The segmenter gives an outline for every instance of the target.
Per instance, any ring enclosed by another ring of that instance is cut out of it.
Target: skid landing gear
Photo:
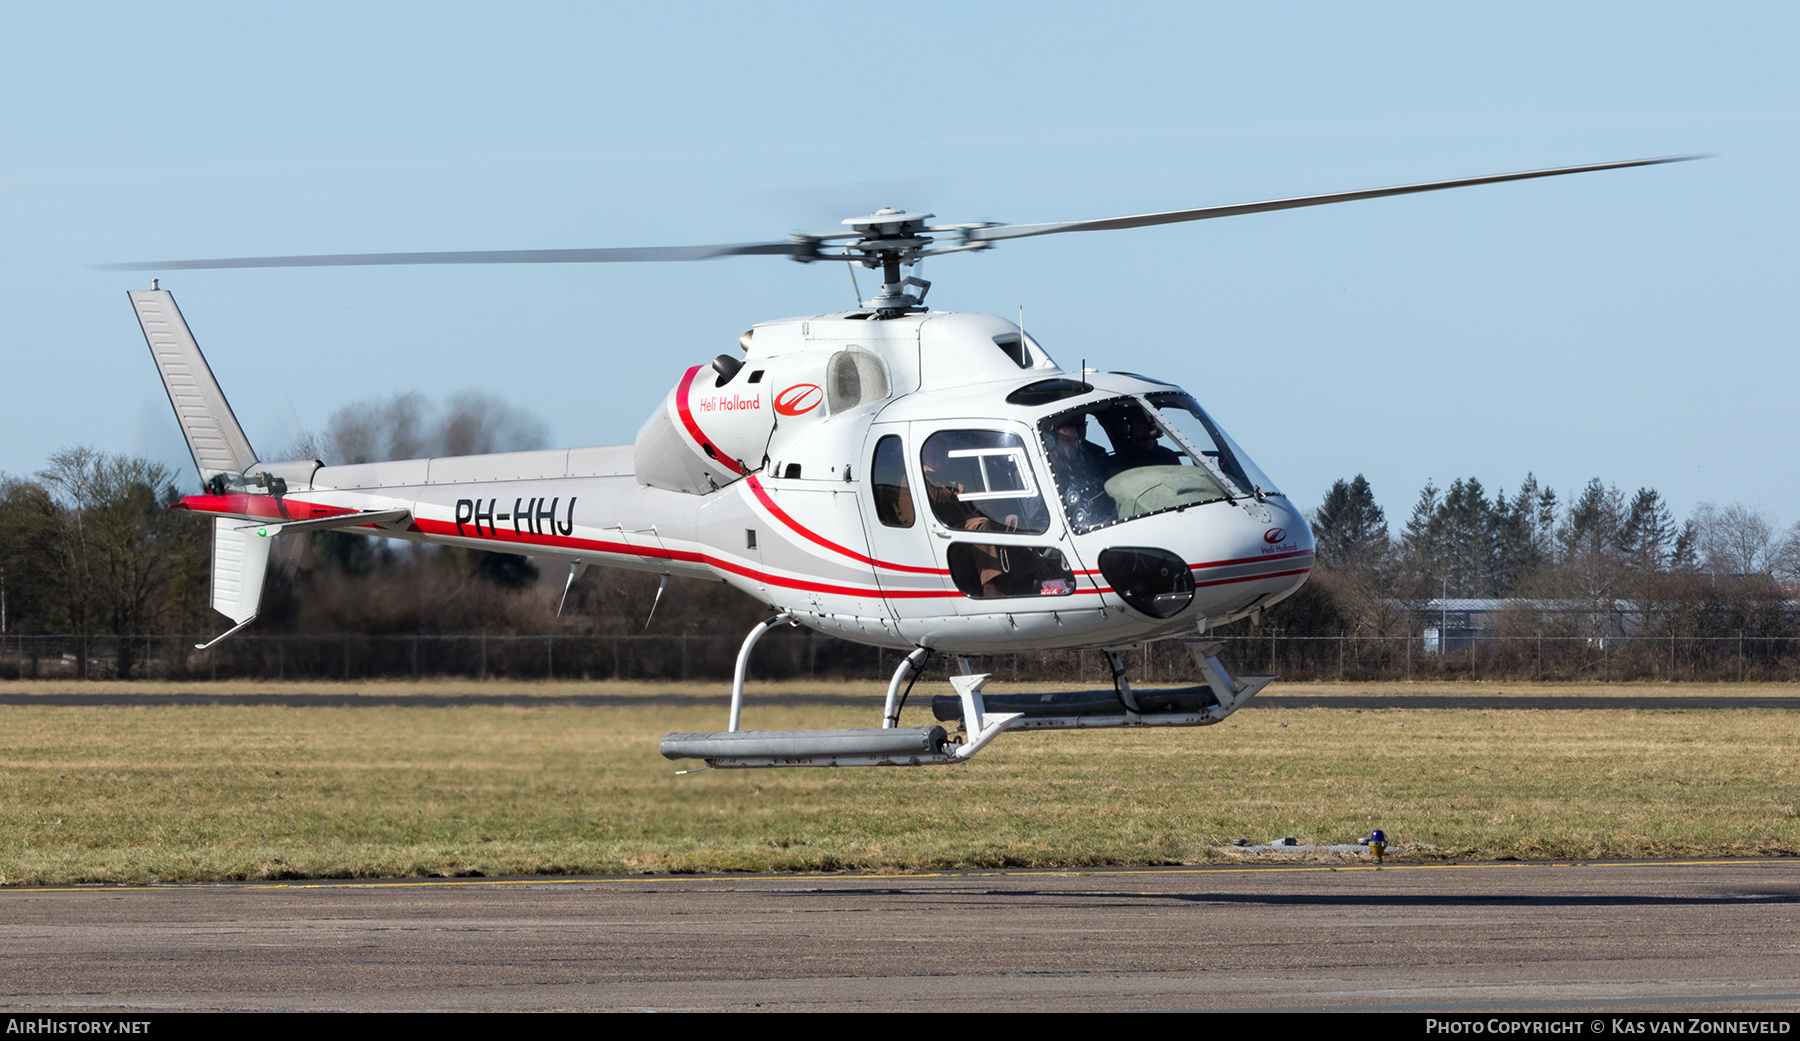
[[[1119,651],[1106,652],[1115,687],[1111,690],[989,695],[984,699],[988,709],[1017,713],[1022,717],[1010,729],[1039,730],[1166,726],[1206,726],[1222,721],[1278,677],[1272,676],[1232,677],[1217,657],[1224,644],[1218,641],[1191,641],[1186,644],[1207,683],[1190,687],[1133,690]],[[940,696],[933,698],[933,715],[944,722],[963,718],[958,699]]]
[[[949,765],[966,762],[1006,730],[1034,730],[1211,725],[1227,717],[1277,677],[1267,676],[1233,678],[1218,660],[1221,641],[1194,641],[1187,644],[1207,683],[1183,688],[1133,691],[1120,652],[1106,652],[1114,683],[1113,690],[983,695],[990,674],[971,674],[966,659],[960,659],[964,674],[949,677],[955,694],[933,697],[933,714],[939,721],[959,723],[964,740],[954,740],[944,726],[899,728],[900,708],[932,651],[919,647],[902,661],[891,678],[879,728],[800,731],[740,731],[744,683],[751,651],[765,633],[779,624],[795,624],[793,617],[784,613],[760,624],[747,636],[737,659],[728,731],[707,733],[670,733],[661,741],[661,753],[670,760],[698,759],[715,768]]]

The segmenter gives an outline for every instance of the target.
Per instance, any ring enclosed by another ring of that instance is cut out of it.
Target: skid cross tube
[[[882,729],[891,729],[898,726],[901,681],[910,673],[915,681],[923,663],[932,653],[928,648],[919,647],[905,657],[896,669],[890,681],[887,692],[882,724]],[[911,682],[909,681],[906,688],[910,690]]]
[[[992,675],[984,673],[953,676],[950,681],[963,705],[963,725],[968,741],[952,749],[949,754],[954,761],[966,761],[971,758],[1000,734],[1022,718],[1022,713],[987,713],[981,691]]]
[[[796,617],[790,612],[783,612],[759,624],[747,635],[736,660],[730,709],[728,732],[739,731],[742,704],[747,667],[753,647],[767,631],[782,623],[797,625]]]

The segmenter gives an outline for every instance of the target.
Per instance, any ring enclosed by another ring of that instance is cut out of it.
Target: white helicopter
[[[1223,720],[1276,677],[1232,677],[1208,630],[1263,610],[1298,590],[1314,564],[1308,520],[1188,394],[1173,384],[1131,373],[1066,370],[1015,323],[992,316],[929,311],[923,303],[930,284],[901,272],[925,256],[988,249],[1001,240],[1067,232],[1122,229],[1698,158],[1677,155],[1094,220],[1033,224],[928,224],[933,215],[887,209],[845,221],[847,232],[720,246],[261,257],[111,265],[126,270],[363,265],[671,261],[747,255],[859,264],[883,270],[882,291],[857,310],[762,322],[740,337],[741,352],[688,368],[629,445],[329,466],[314,460],[266,462],[251,448],[168,290],[129,293],[205,487],[177,507],[214,516],[212,605],[236,624],[205,649],[255,621],[272,538],[284,533],[329,529],[552,558],[570,564],[569,583],[589,564],[731,583],[777,612],[747,635],[738,655],[727,731],[665,737],[662,754],[718,767],[913,765],[964,763],[1005,730],[1207,725]],[[778,624],[799,624],[852,641],[909,651],[892,676],[878,728],[781,732],[740,730],[744,680],[757,639]],[[1112,691],[988,696],[964,656],[1050,648],[1106,650],[1115,684]],[[1117,647],[1185,635],[1206,684],[1169,690],[1133,690]],[[932,653],[958,657],[953,695],[934,698],[934,716],[962,728],[898,726],[905,695]]]

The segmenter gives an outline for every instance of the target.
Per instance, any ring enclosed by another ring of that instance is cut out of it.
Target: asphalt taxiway
[[[1800,861],[1747,860],[1690,862],[1311,865],[877,875],[648,876],[574,879],[470,879],[0,890],[0,1001],[8,1010],[496,1010],[521,1009],[816,1010],[1156,1010],[1163,1009],[1800,1011]]]

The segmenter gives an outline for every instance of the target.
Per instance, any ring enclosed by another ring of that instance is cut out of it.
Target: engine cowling
[[[723,364],[715,367],[692,366],[639,431],[634,449],[636,477],[646,486],[702,495],[761,468],[776,419],[769,381],[749,382],[762,372]]]

